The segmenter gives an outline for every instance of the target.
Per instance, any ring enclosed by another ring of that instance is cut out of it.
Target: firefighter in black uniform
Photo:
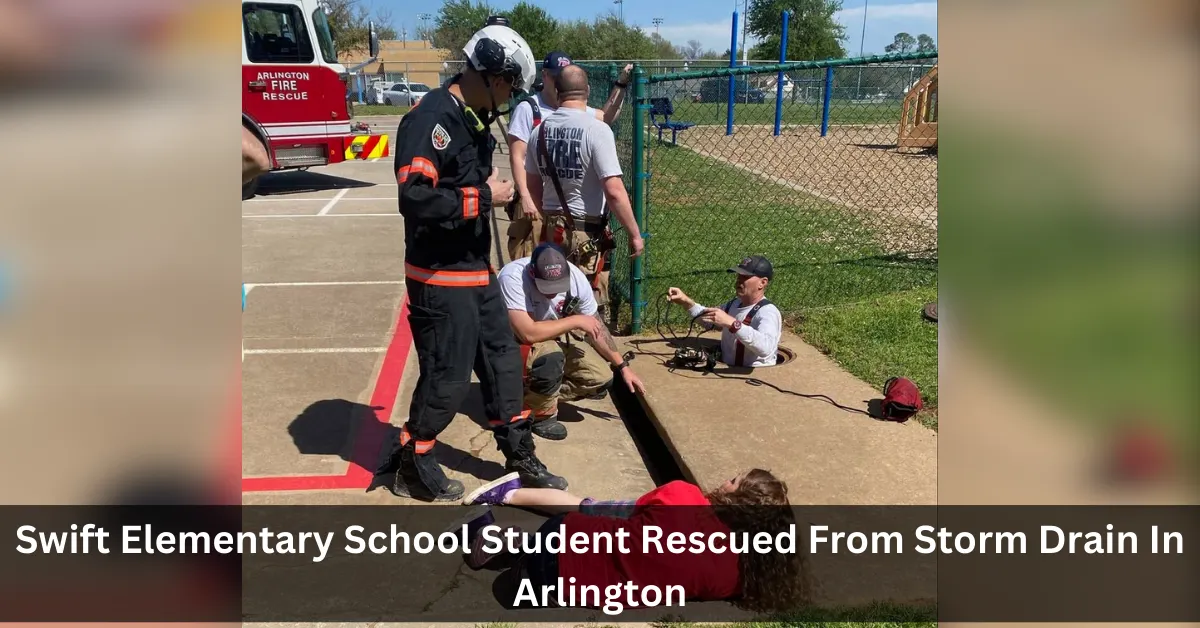
[[[524,486],[566,489],[566,480],[553,474],[535,457],[530,418],[523,410],[522,361],[496,277],[490,264],[491,242],[490,213],[513,199],[513,182],[499,180],[491,164],[495,143],[489,126],[516,91],[530,88],[535,72],[533,55],[525,41],[500,18],[490,18],[487,26],[475,34],[464,49],[469,61],[462,72],[425,96],[400,122],[394,163],[399,189],[399,209],[405,224],[405,273],[410,312],[409,320],[421,370],[408,417],[387,463],[377,472],[377,479],[390,481],[394,494],[429,501],[457,501],[463,498],[464,484],[446,477],[432,452],[436,439],[455,416],[470,387],[472,370],[480,381],[488,419],[509,472],[518,472]]]

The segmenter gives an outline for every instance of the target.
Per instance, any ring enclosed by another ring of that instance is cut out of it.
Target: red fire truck
[[[243,30],[242,53],[243,124],[252,130],[268,149],[273,170],[300,169],[357,159],[388,156],[388,136],[353,132],[349,113],[350,73],[339,62],[324,8],[319,0],[242,0]],[[378,57],[379,43],[372,24],[369,37],[370,63]],[[243,186],[243,198],[253,197],[258,179]]]

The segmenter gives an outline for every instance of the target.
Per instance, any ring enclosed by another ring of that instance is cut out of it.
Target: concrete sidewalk
[[[679,342],[643,337],[625,341],[636,357],[633,363],[648,389],[642,403],[674,453],[683,473],[702,486],[715,486],[752,467],[766,468],[788,483],[792,505],[934,505],[937,498],[937,434],[912,420],[904,424],[882,421],[834,406],[827,400],[802,397],[745,381],[749,376],[780,389],[804,395],[824,395],[843,406],[866,412],[871,401],[883,395],[786,330],[780,344],[796,356],[787,363],[770,368],[739,369],[718,365],[712,373],[670,368],[667,364]],[[703,340],[689,339],[693,346],[717,341],[708,335]]]
[[[273,173],[264,177],[258,198],[243,202],[243,281],[252,286],[243,315],[242,449],[243,505],[407,505],[435,506],[395,497],[385,487],[366,493],[365,471],[374,469],[378,450],[382,450],[406,419],[419,370],[405,319],[403,220],[399,215],[392,157],[373,162],[348,162],[301,172]],[[564,442],[536,439],[537,453],[552,471],[569,479],[571,492],[600,499],[635,498],[655,487],[636,445],[610,400],[564,403],[562,417],[571,434]],[[394,614],[418,622],[434,617],[485,622],[506,618],[492,592],[496,572],[468,570],[457,555],[421,561],[421,585],[408,591]],[[468,491],[504,474],[503,459],[487,426],[478,386],[474,386],[459,414],[439,438],[436,452],[448,475],[464,482]],[[507,221],[501,210],[494,220],[497,269],[502,264]],[[561,611],[525,611],[526,621],[568,620]],[[382,131],[394,136],[399,118],[370,120]],[[496,166],[508,177],[508,157],[503,146],[495,156]],[[311,597],[320,604],[337,604],[314,590]],[[651,622],[662,613],[646,611],[640,619]],[[246,574],[268,582],[276,573]]]

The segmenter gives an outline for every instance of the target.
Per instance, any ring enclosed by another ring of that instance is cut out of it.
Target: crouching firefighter
[[[533,414],[533,434],[551,440],[561,440],[567,437],[567,428],[558,420],[559,402],[585,398],[604,398],[618,373],[630,393],[645,393],[642,382],[619,351],[600,316],[593,292],[584,272],[568,262],[562,250],[556,244],[544,243],[534,249],[532,256],[515,260],[504,266],[498,277],[508,310],[509,318],[517,338],[528,348],[525,405]]]
[[[470,387],[472,370],[480,381],[486,413],[508,472],[518,472],[524,486],[565,489],[567,481],[550,473],[535,455],[529,414],[522,411],[522,363],[496,275],[489,265],[491,249],[490,216],[493,209],[512,200],[513,182],[500,180],[491,165],[495,144],[489,126],[515,92],[529,87],[535,74],[533,56],[525,40],[494,17],[463,48],[469,62],[461,73],[430,93],[399,123],[395,168],[399,190],[399,210],[405,222],[405,276],[410,312],[409,319],[419,363],[419,376],[407,420],[387,462],[377,471],[376,482],[389,482],[395,495],[429,501],[460,501],[464,495],[463,483],[446,477],[435,456],[434,442],[455,416]]]

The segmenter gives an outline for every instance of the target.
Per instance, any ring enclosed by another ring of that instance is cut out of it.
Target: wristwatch
[[[609,365],[613,373],[618,373],[625,368],[629,366],[628,360],[623,360],[620,364],[614,365]]]
[[[735,319],[733,323],[730,326],[730,332],[737,333],[741,329],[743,325],[742,321]]]

